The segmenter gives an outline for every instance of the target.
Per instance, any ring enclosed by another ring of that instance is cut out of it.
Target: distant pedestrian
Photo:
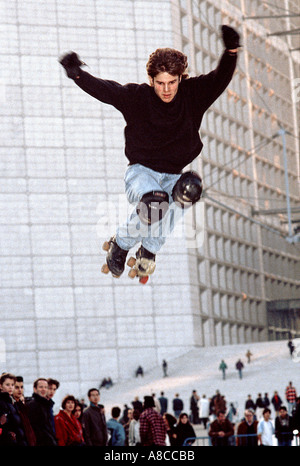
[[[270,416],[271,412],[269,408],[265,408],[263,411],[263,418],[259,421],[257,433],[258,433],[258,437],[260,445],[267,446],[272,446],[273,442],[272,437],[274,433],[274,428],[272,423],[270,419]]]
[[[288,386],[286,388],[285,394],[288,407],[288,414],[291,416],[296,405],[296,401],[297,395],[296,390],[291,381],[290,381]]]
[[[242,359],[239,359],[236,364],[236,369],[237,369],[239,374],[239,378],[242,379],[242,371],[244,367],[244,365],[241,360]]]
[[[256,417],[259,422],[262,419],[263,415],[264,408],[265,408],[261,393],[259,393],[255,403],[256,409]]]
[[[199,422],[199,413],[198,402],[200,398],[196,390],[193,390],[190,399],[191,420],[191,422],[194,424],[198,424]]]
[[[201,422],[206,430],[207,423],[209,418],[209,400],[207,399],[205,394],[204,393],[200,399],[200,412],[199,410],[200,424]]]
[[[135,373],[136,377],[140,376],[139,375],[143,377],[144,376],[144,372],[142,366],[138,366],[138,367]]]
[[[176,418],[178,419],[180,414],[182,411],[184,407],[184,403],[183,403],[182,399],[179,398],[179,393],[175,394],[175,398],[173,400],[173,410]]]
[[[292,341],[293,340],[289,340],[287,345],[289,349],[290,355],[292,358],[293,354],[293,353],[295,349],[295,347]]]
[[[265,408],[269,408],[270,404],[270,400],[268,394],[269,393],[265,393],[264,395],[263,402]]]
[[[162,415],[167,412],[168,406],[168,400],[165,396],[163,390],[160,395],[159,400],[158,398],[161,407],[160,414]]]
[[[245,403],[245,409],[253,409],[255,411],[256,406],[254,401],[252,400],[251,395],[252,394],[249,394]]]
[[[272,403],[277,417],[279,414],[279,410],[282,404],[282,400],[278,394],[278,392],[276,391],[274,391],[274,394],[271,400]]]
[[[226,372],[227,366],[224,360],[222,358],[222,360],[219,366],[219,370],[223,371],[222,372],[222,377],[224,381],[226,378]]]
[[[251,362],[251,358],[253,355],[249,349],[248,350],[246,354],[248,364],[249,363]]]
[[[167,377],[167,371],[168,365],[165,359],[164,361],[163,359],[162,366],[164,377]]]

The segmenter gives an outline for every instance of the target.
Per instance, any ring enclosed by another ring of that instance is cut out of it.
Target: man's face
[[[16,401],[18,401],[23,397],[24,393],[24,389],[23,382],[20,382],[16,381],[14,389],[13,396]]]
[[[283,409],[280,409],[279,412],[280,417],[283,418],[287,415],[287,411]]]
[[[219,413],[218,417],[217,418],[219,423],[221,423],[221,424],[225,422],[225,419],[226,417],[224,413]]]
[[[96,405],[99,403],[100,399],[100,394],[95,390],[93,390],[90,394],[89,398],[90,402],[91,402]]]
[[[41,396],[46,398],[48,394],[48,382],[45,380],[39,380],[35,389],[34,387],[34,392]]]
[[[161,72],[153,78],[150,77],[150,85],[153,87],[156,94],[163,102],[168,103],[172,101],[176,95],[178,91],[179,84],[181,80],[181,77],[172,75],[166,72]]]
[[[48,387],[48,392],[47,397],[49,398],[53,398],[54,395],[57,389],[57,386],[54,384],[49,384]]]

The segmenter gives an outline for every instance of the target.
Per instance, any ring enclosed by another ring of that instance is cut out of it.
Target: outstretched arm
[[[70,52],[59,59],[59,63],[63,66],[68,77],[73,80],[78,86],[90,95],[100,101],[112,105],[119,110],[123,111],[125,102],[130,89],[128,86],[124,86],[114,81],[97,78],[82,70],[81,67],[85,65],[75,52]]]

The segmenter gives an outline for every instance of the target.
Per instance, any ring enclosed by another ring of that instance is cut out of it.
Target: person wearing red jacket
[[[55,427],[58,446],[79,446],[84,444],[83,431],[80,423],[72,413],[74,410],[76,401],[74,396],[68,395],[62,400],[62,408],[59,413],[55,417]]]

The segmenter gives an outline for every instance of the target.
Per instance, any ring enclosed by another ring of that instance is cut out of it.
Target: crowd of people
[[[189,411],[184,411],[184,402],[177,393],[173,399],[170,407],[163,391],[158,399],[154,394],[144,396],[143,402],[137,397],[131,402],[131,406],[125,405],[122,413],[119,406],[113,406],[109,417],[100,401],[100,392],[98,388],[92,388],[87,392],[88,404],[72,395],[68,395],[63,398],[59,412],[55,416],[53,398],[60,384],[56,379],[39,378],[33,382],[33,392],[31,397],[24,397],[23,377],[4,372],[0,378],[0,445],[49,446],[137,446],[167,445],[179,447],[184,444],[193,445],[197,436],[195,431],[197,423],[203,425],[212,446],[220,446],[236,444],[240,446],[272,445],[274,433],[280,446],[290,446],[293,438],[293,431],[300,430],[300,399],[291,381],[286,388],[284,402],[276,391],[270,401],[267,392],[263,397],[259,393],[255,402],[249,394],[245,404],[244,416],[238,422],[238,414],[233,402],[227,406],[226,398],[218,391],[210,398],[198,395],[196,389],[191,392]],[[275,422],[270,421],[271,403],[275,411]]]

